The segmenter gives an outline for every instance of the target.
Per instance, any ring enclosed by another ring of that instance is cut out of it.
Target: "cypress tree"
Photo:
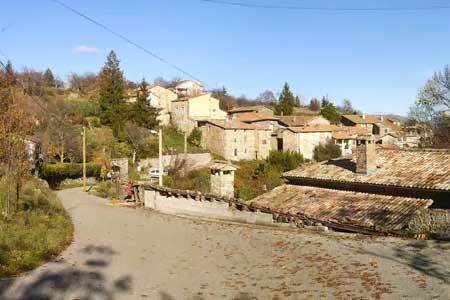
[[[278,104],[275,108],[275,113],[278,115],[282,115],[280,114],[287,115],[291,115],[293,111],[293,109],[295,105],[295,98],[293,94],[290,90],[288,83],[285,83],[283,90],[279,98]]]
[[[144,78],[140,84],[136,102],[133,104],[131,112],[130,119],[138,125],[148,129],[152,129],[156,127],[159,123],[157,119],[158,114],[155,108],[150,106],[148,99],[149,98],[148,85]]]
[[[102,124],[110,126],[113,130],[114,136],[121,137],[125,127],[125,123],[127,115],[127,108],[125,100],[125,86],[123,73],[119,65],[120,63],[114,51],[111,51],[108,56],[104,66],[100,72],[100,86],[99,95],[100,117]]]
[[[47,88],[55,87],[55,78],[52,72],[48,67],[44,74],[44,83]]]

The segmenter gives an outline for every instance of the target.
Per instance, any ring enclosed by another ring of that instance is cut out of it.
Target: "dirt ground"
[[[240,299],[450,299],[450,242],[418,241],[339,234],[323,234],[195,220],[164,215],[141,209],[110,206],[106,200],[83,194],[79,188],[59,192],[60,197],[73,218],[75,227],[75,241],[60,258],[16,279],[1,281],[0,286],[0,299]]]

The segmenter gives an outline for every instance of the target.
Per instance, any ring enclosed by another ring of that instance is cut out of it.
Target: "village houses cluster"
[[[397,148],[412,147],[417,147],[421,136],[413,129],[402,128],[399,120],[389,117],[373,115],[342,115],[340,126],[333,125],[326,119],[319,115],[297,116],[276,116],[271,108],[261,105],[234,108],[226,112],[220,108],[219,101],[206,91],[201,84],[193,80],[181,80],[169,85],[153,85],[149,87],[149,101],[151,105],[159,110],[158,118],[162,126],[171,123],[184,133],[190,134],[194,128],[198,128],[202,133],[201,146],[221,156],[226,159],[235,161],[261,159],[266,158],[271,150],[288,150],[301,153],[305,159],[313,159],[314,150],[318,145],[330,142],[340,145],[343,155],[351,155],[355,148],[357,139],[361,135],[372,134],[377,144],[389,145]],[[135,101],[136,97],[130,97],[130,102]]]

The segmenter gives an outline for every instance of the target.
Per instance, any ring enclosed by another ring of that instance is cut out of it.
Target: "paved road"
[[[331,236],[294,231],[206,222],[168,216],[138,209],[111,207],[106,200],[83,194],[79,188],[58,192],[73,219],[75,226],[75,241],[63,254],[61,259],[47,264],[28,274],[11,282],[4,282],[0,299],[242,299],[450,299],[450,243],[417,241],[404,241],[396,239],[375,239],[343,235]]]

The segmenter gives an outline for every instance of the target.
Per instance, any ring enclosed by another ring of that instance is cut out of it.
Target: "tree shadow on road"
[[[39,273],[37,277],[30,281],[26,281],[27,278],[14,279],[0,283],[0,299],[22,299],[26,300],[63,299],[78,299],[89,300],[91,299],[108,300],[116,298],[115,295],[130,291],[132,284],[132,278],[128,275],[117,278],[107,278],[103,269],[110,265],[113,256],[117,254],[112,248],[105,246],[94,246],[90,245],[85,247],[79,252],[87,258],[82,266],[77,266],[70,265],[63,260],[57,260],[50,263],[46,266],[49,270]]]
[[[439,251],[445,253],[450,253],[450,242],[446,241],[413,241],[405,245],[399,246],[394,249],[394,255],[392,256],[384,255],[364,249],[357,249],[350,247],[354,251],[358,253],[358,254],[369,255],[392,261],[401,264],[405,265],[427,276],[441,280],[446,284],[450,285],[450,270],[448,269],[448,265],[443,264],[436,259],[433,254],[426,252],[427,248]]]

